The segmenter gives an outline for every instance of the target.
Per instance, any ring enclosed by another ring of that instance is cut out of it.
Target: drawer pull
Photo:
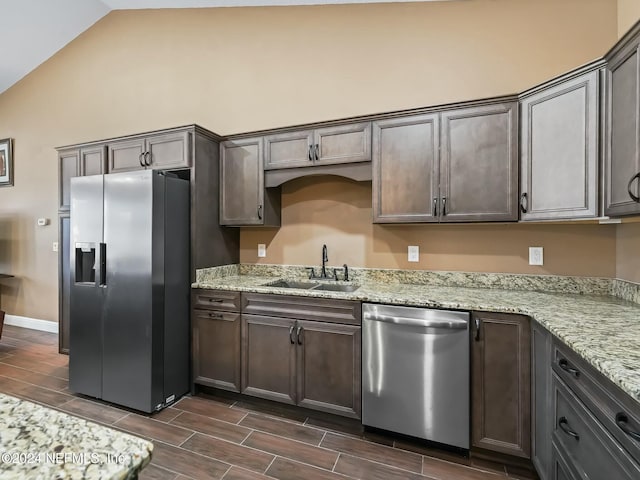
[[[211,318],[219,319],[223,319],[223,315],[218,313],[210,313],[207,315]]]
[[[224,299],[218,299],[210,298],[207,300],[211,303],[220,303],[224,302]]]
[[[572,437],[577,441],[579,441],[579,435],[574,431],[569,428],[568,424],[568,420],[564,417],[560,417],[558,421],[558,425],[563,432]]]
[[[577,378],[580,376],[580,371],[570,366],[569,365],[568,361],[563,358],[558,361],[558,363],[559,367],[569,373],[573,375]]]
[[[621,412],[616,415],[615,419],[616,423],[621,430],[626,434],[635,440],[640,442],[640,433],[635,432],[629,428],[628,423],[628,416]]]

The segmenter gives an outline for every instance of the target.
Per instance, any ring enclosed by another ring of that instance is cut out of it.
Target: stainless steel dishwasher
[[[470,433],[470,408],[469,313],[418,308],[370,304],[363,304],[362,374],[362,424],[369,426],[445,444],[464,449],[469,449]]]

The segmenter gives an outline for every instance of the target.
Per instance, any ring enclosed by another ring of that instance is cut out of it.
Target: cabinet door
[[[599,84],[599,71],[592,71],[564,83],[556,85],[523,100],[521,104],[521,196],[522,220],[595,217],[598,213],[597,194],[598,190]]]
[[[530,458],[530,418],[530,331],[529,318],[518,315],[474,312],[474,341],[472,341],[472,446],[505,454],[526,458]]]
[[[240,368],[241,322],[239,313],[207,310],[194,310],[192,315],[193,329],[193,374],[195,383],[232,391],[240,393],[240,381],[241,373]]]
[[[229,141],[221,143],[220,176],[220,225],[264,225],[264,183],[262,138],[252,138],[233,141]]]
[[[551,382],[551,364],[552,360],[551,343],[551,334],[536,322],[532,322],[531,338],[532,360],[532,419],[531,423],[532,431],[532,461],[541,480],[552,480],[551,471],[552,462],[551,457],[551,444],[550,440],[553,428],[553,420]]]
[[[621,51],[616,57],[611,59],[608,65],[608,122],[605,169],[606,180],[605,185],[605,215],[613,216],[640,213],[640,203],[636,200],[640,195],[640,179],[636,177],[640,172],[639,131],[640,127],[639,122],[640,54],[636,43]]]
[[[97,147],[82,148],[80,151],[80,174],[83,176],[97,175],[106,173],[106,163],[105,146],[99,146]]]
[[[241,381],[242,393],[290,404],[296,404],[295,387],[295,372],[296,368],[295,355],[295,320],[275,318],[257,315],[242,315],[242,377]]]
[[[118,142],[108,144],[108,173],[113,173],[138,170],[146,168],[144,163],[145,143],[144,139],[135,139]]]
[[[76,149],[59,153],[59,210],[68,211],[70,207],[70,179],[80,175],[79,150]]]
[[[312,151],[313,135],[313,130],[298,131],[267,136],[264,138],[265,158],[265,170],[312,166],[314,158],[314,151]]]
[[[432,114],[377,121],[373,123],[372,165],[373,171],[372,195],[373,199],[373,223],[387,223],[438,222],[438,215],[435,207],[438,195],[439,118],[437,114]]]
[[[58,256],[59,262],[58,266],[59,298],[59,353],[69,353],[69,315],[70,287],[71,283],[70,272],[70,217],[68,213],[59,216],[58,251]]]
[[[298,346],[297,357],[297,393],[298,405],[354,418],[360,418],[361,414],[361,327],[352,325],[307,321],[297,321],[296,338]]]
[[[191,147],[192,145],[190,132],[178,132],[154,136],[146,138],[146,146],[145,155],[146,165],[154,169],[168,169],[189,168],[191,165]]]
[[[321,165],[362,162],[371,160],[371,122],[344,125],[319,129],[316,130],[314,136],[315,152],[315,164]]]
[[[516,221],[518,217],[518,152],[517,103],[506,103],[450,111],[442,113],[442,149],[440,165],[440,222],[499,221]]]

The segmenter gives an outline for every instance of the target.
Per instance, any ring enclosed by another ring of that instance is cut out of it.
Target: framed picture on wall
[[[0,140],[0,187],[5,186],[13,186],[13,162],[12,139],[6,139]]]

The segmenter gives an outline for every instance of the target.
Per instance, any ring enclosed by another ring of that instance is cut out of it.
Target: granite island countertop
[[[191,286],[197,288],[327,298],[368,302],[436,308],[524,314],[530,316],[571,348],[640,404],[640,304],[606,295],[573,294],[501,289],[407,284],[398,282],[373,281],[369,279],[352,293],[270,287],[265,285],[281,277],[254,275],[239,275],[231,269],[230,274],[212,278],[201,278]]]
[[[0,478],[8,480],[51,479],[99,479],[120,480],[136,478],[139,471],[150,462],[153,446],[151,442],[56,410],[0,393]]]

